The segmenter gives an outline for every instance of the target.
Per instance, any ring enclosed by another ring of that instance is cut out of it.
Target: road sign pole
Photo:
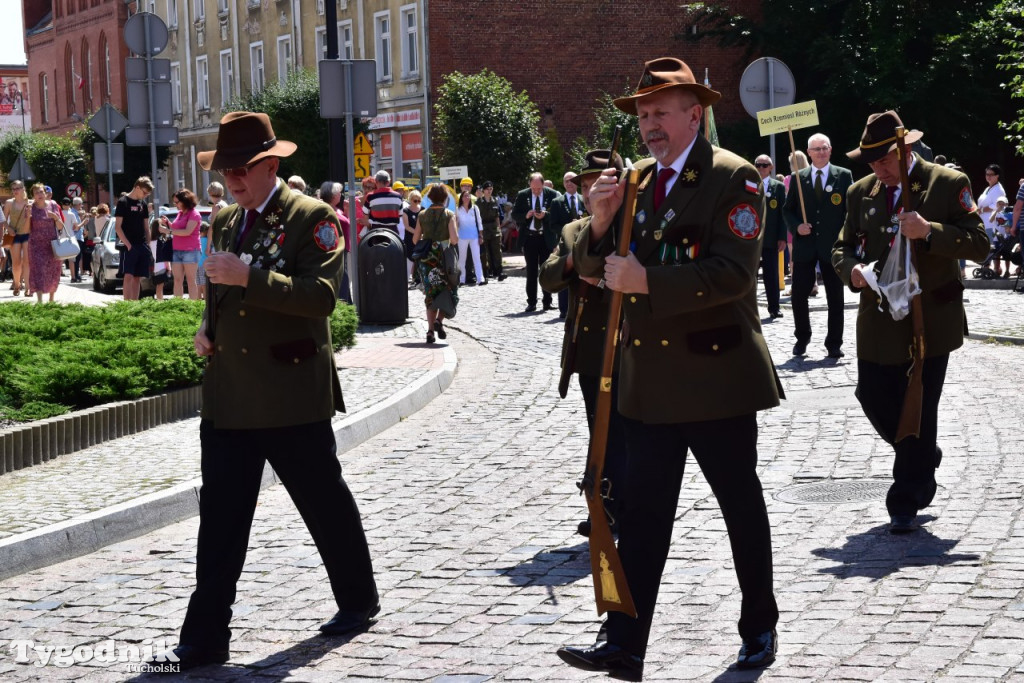
[[[768,74],[767,78],[768,84],[768,89],[769,109],[775,108],[774,64],[772,60],[766,60]],[[770,137],[770,156],[773,162],[777,164],[775,141],[774,133]]]
[[[149,127],[150,145],[151,171],[154,182],[153,198],[152,202],[156,211],[159,211],[160,201],[159,190],[155,180],[157,172],[157,165],[155,124],[156,114],[153,87],[152,58],[152,35],[147,20],[145,35],[146,57],[145,55],[146,71],[147,93],[149,108]]]
[[[358,316],[359,308],[358,247],[358,235],[360,227],[356,222],[356,177],[354,160],[353,73],[353,65],[351,61],[347,61],[344,65],[346,76],[346,103],[345,128],[347,161],[349,180],[350,197],[349,202],[350,237],[352,243],[349,247],[350,282],[352,293],[352,299]]]
[[[112,153],[111,140],[107,138],[106,142],[108,187],[109,203],[112,204],[114,195]],[[109,106],[104,108],[105,120],[105,130],[111,131],[111,119],[110,115],[111,109]]]

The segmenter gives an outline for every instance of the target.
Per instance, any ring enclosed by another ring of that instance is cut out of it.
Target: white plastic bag
[[[893,319],[899,321],[906,317],[910,311],[912,298],[921,292],[918,274],[911,262],[911,246],[908,240],[901,233],[897,233],[896,238],[878,279],[878,285],[887,302]]]

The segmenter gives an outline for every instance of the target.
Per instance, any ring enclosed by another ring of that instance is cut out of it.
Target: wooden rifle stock
[[[617,350],[622,304],[622,292],[611,290],[599,388],[596,400],[593,432],[591,438],[586,473],[582,485],[586,497],[591,520],[589,542],[591,565],[594,582],[596,604],[599,616],[608,611],[619,611],[634,617],[637,615],[604,507],[603,474],[612,405],[612,378]],[[627,180],[622,215],[622,221],[616,252],[619,256],[626,256],[629,252],[637,192],[638,172],[631,167],[626,170]]]
[[[558,385],[558,391],[561,398],[566,398],[569,382],[574,371],[578,345],[578,334],[584,308],[587,302],[586,296],[589,284],[581,279],[578,286],[576,311],[573,321],[572,335],[568,343]]]
[[[910,351],[912,360],[907,389],[902,407],[895,441],[898,442],[909,436],[920,437],[920,430],[923,396],[923,366],[926,349],[924,323],[921,297],[919,293],[911,299],[911,312],[913,328],[913,337]],[[911,211],[909,189],[909,153],[905,141],[906,130],[900,125],[896,129],[901,185],[901,202],[904,213]],[[916,240],[908,240],[911,264],[917,273]],[[898,232],[897,238],[903,238]]]

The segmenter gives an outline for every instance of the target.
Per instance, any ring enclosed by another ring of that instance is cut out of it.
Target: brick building
[[[510,81],[516,90],[525,90],[541,111],[543,128],[554,126],[565,150],[581,135],[589,139],[594,131],[593,110],[603,90],[615,96],[637,85],[645,60],[670,55],[684,60],[702,81],[707,67],[712,87],[724,95],[715,109],[716,122],[730,121],[747,116],[738,97],[739,80],[746,65],[741,50],[683,41],[682,35],[692,31],[676,1],[654,0],[638,4],[598,0],[588,3],[556,4],[542,0],[497,3],[480,0],[428,2],[429,81],[433,94],[445,75],[455,70],[472,74],[485,67]],[[758,0],[736,0],[730,5],[748,16],[759,11]]]
[[[35,94],[35,104],[32,108],[32,130],[58,134],[71,131],[106,101],[121,111],[125,111],[126,95],[123,65],[128,52],[122,41],[123,26],[128,17],[130,7],[121,0],[23,0],[22,7],[28,64],[28,78]]]

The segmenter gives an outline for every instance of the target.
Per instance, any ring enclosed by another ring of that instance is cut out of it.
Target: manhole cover
[[[797,504],[830,504],[866,502],[880,500],[884,500],[891,484],[887,481],[877,480],[826,480],[797,486],[781,491],[774,496],[779,501]]]

